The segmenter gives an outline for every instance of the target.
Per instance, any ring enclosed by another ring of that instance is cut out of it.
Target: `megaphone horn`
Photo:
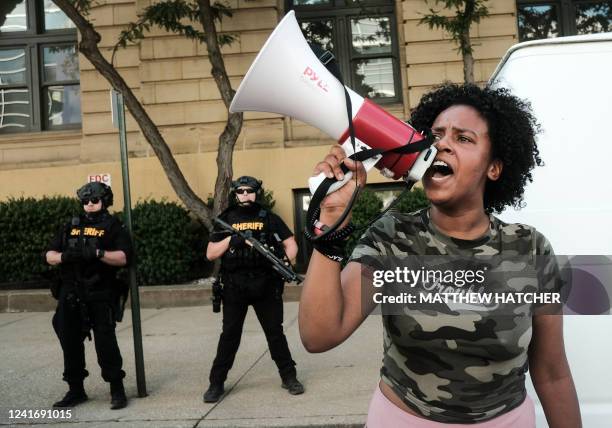
[[[307,43],[296,20],[294,11],[290,11],[279,23],[264,45],[242,81],[230,106],[230,112],[257,111],[274,113],[289,116],[316,127],[342,144],[348,156],[353,152],[349,136],[349,125],[345,97],[345,88],[348,93],[352,107],[351,113],[354,131],[357,142],[356,151],[374,148],[385,152],[424,140],[426,137],[406,123],[396,118],[373,102],[364,98],[339,82],[319,60]],[[397,179],[407,175],[413,182],[420,179],[435,157],[434,146],[420,153],[389,153],[364,161],[364,167],[368,170],[375,165],[386,176]],[[324,178],[323,174],[308,181],[313,193]],[[328,193],[334,191],[351,178],[347,173],[343,181],[333,184]]]

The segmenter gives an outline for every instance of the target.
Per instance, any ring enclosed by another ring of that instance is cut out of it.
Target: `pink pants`
[[[368,428],[475,428],[535,428],[535,410],[533,402],[528,395],[521,405],[508,412],[493,419],[483,422],[471,424],[449,424],[432,421],[412,415],[399,408],[386,397],[377,385],[369,407],[366,426]]]

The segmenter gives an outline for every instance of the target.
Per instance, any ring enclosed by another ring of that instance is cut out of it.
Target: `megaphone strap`
[[[350,237],[350,236],[355,230],[355,226],[353,223],[349,223],[349,224],[341,229],[336,230],[331,232],[324,238],[320,241],[326,242],[327,241],[344,240]],[[320,208],[316,208],[314,215],[313,224],[315,232],[314,234],[316,236],[330,228],[326,225],[322,225],[318,218],[320,214]],[[312,239],[311,233],[309,230],[305,230],[305,234],[308,239]],[[315,231],[320,230],[319,234]]]
[[[358,184],[345,210],[337,221],[321,234],[317,235],[313,232],[314,222],[320,212],[320,204],[327,194],[328,189],[337,181],[335,177],[333,178],[325,178],[314,193],[311,199],[307,213],[306,220],[305,235],[310,241],[327,240],[327,236],[335,231],[344,221],[350,212],[360,190],[360,186]],[[403,155],[415,153],[422,151],[428,148],[432,145],[433,139],[430,130],[426,138],[417,142],[388,150],[374,149],[369,149],[357,152],[347,158],[357,161],[362,161],[382,154],[391,153],[397,153],[399,158]],[[345,175],[349,170],[343,162],[340,167]],[[414,183],[409,181],[409,190]]]
[[[311,45],[313,51],[328,70],[336,77],[343,87],[345,96],[349,135],[353,151],[349,159],[356,161],[361,161],[389,153],[394,153],[398,155],[393,166],[405,155],[417,153],[427,149],[433,144],[433,137],[430,130],[426,130],[426,138],[413,143],[412,141],[416,132],[412,133],[409,140],[403,145],[389,149],[380,149],[372,148],[356,152],[355,147],[355,132],[352,117],[352,104],[350,95],[344,85],[341,73],[333,55],[327,51],[321,52],[321,48]],[[343,223],[349,214],[355,202],[361,187],[357,184],[345,210],[333,225],[327,227],[318,234],[314,232],[315,223],[320,213],[320,205],[331,185],[337,181],[335,178],[325,178],[318,187],[312,196],[307,213],[304,235],[314,244],[321,243],[334,243],[334,248],[339,245],[343,247],[347,237],[354,231],[354,227],[349,229],[345,227],[339,231],[338,227]],[[366,225],[370,225],[397,203],[399,196],[381,213]],[[340,167],[345,175],[349,170],[343,162]],[[415,182],[408,182],[408,192]],[[334,251],[335,260],[338,252]],[[354,174],[356,182],[358,177]],[[348,231],[345,236],[344,231]]]
[[[320,213],[320,205],[331,185],[337,181],[335,178],[325,178],[312,196],[307,214],[307,220],[305,230],[306,237],[313,242],[325,240],[331,234],[341,225],[349,214],[359,192],[359,185],[357,185],[346,209],[337,221],[327,229],[318,235],[314,233],[314,221]],[[338,80],[341,84],[344,90],[350,140],[353,148],[353,152],[355,152],[355,135],[352,117],[352,102],[349,94],[344,85],[341,73],[334,56],[330,51],[323,51],[320,47],[311,44],[310,47],[322,63]],[[345,164],[339,166],[345,175],[349,171]]]
[[[405,145],[386,150],[375,148],[368,149],[359,151],[348,157],[350,159],[358,161],[363,161],[377,156],[391,153],[398,154],[398,159],[403,155],[418,153],[429,148],[432,144],[432,140],[428,135],[425,139],[412,143],[412,140],[408,141]]]
[[[324,230],[322,234],[316,235],[313,230],[314,226],[314,221],[317,219],[320,212],[320,205],[330,186],[337,181],[335,178],[325,178],[313,195],[310,202],[306,218],[305,234],[308,239],[312,241],[326,240],[326,237],[335,231],[345,220],[353,206],[360,189],[358,184],[349,201],[346,209],[333,225],[329,226],[327,230]],[[340,165],[341,169],[345,174],[350,170],[343,164]]]

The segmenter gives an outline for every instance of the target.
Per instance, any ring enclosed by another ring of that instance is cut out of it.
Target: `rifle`
[[[211,297],[213,312],[218,314],[221,310],[221,305],[223,297],[223,290],[219,276],[213,281],[212,292],[212,297]]]
[[[83,279],[80,263],[73,266],[73,277],[74,297],[70,302],[77,310],[78,308],[81,324],[81,332],[83,336],[88,338],[90,342],[92,339],[91,335],[92,321],[89,315],[87,303],[89,288],[89,282]],[[76,248],[81,249],[84,244],[84,227],[81,223],[79,217],[73,217],[72,222],[72,226],[77,226],[80,228],[80,232],[77,238],[69,239],[68,244],[69,248]]]
[[[235,233],[240,236],[265,258],[267,260],[271,263],[273,269],[287,282],[295,282],[299,284],[303,281],[303,278],[296,274],[289,266],[270,251],[270,249],[254,238],[235,228],[219,218],[215,218],[214,221],[224,229],[230,232]]]

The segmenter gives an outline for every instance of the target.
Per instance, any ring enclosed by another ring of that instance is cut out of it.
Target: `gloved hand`
[[[97,259],[97,248],[93,245],[84,245],[81,250],[82,258],[85,262],[90,262]]]
[[[61,259],[62,263],[66,264],[77,263],[81,262],[83,259],[82,255],[82,251],[78,248],[68,248],[68,249],[61,253]]]
[[[225,231],[214,231],[213,233],[216,239],[215,242],[226,239],[228,237],[232,236],[232,233],[224,230]]]
[[[230,247],[237,248],[242,246],[245,245],[245,241],[243,237],[237,234],[232,234],[232,236],[230,240]]]

